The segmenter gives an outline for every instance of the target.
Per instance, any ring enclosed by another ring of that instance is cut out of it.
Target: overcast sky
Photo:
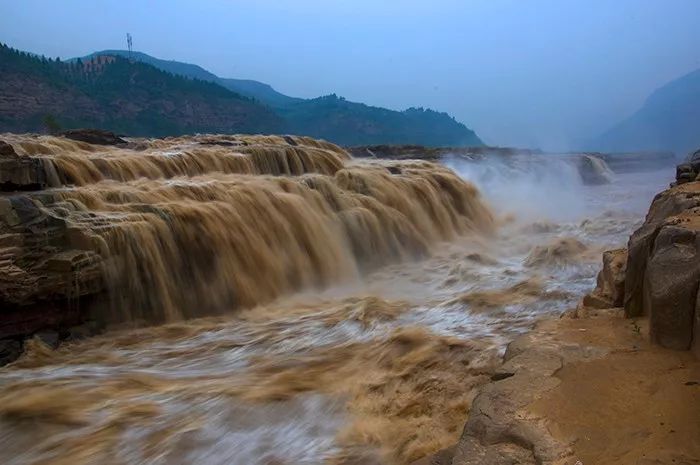
[[[638,108],[653,89],[700,66],[700,0],[427,0],[423,1],[361,0],[191,0],[101,0],[0,0],[0,40],[20,49],[61,58],[84,55],[104,48],[126,48],[125,32],[133,34],[135,49],[162,58],[196,63],[223,77],[250,78],[268,83],[283,93],[306,98],[335,92],[351,100],[397,109],[420,105],[448,112],[473,129],[490,144],[563,149],[603,131]]]

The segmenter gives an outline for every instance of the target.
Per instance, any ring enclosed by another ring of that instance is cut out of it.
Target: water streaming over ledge
[[[31,343],[23,359],[0,371],[0,461],[11,464],[242,464],[408,463],[457,441],[476,387],[487,381],[507,341],[541,317],[569,309],[593,283],[602,249],[621,245],[641,217],[653,193],[667,180],[657,172],[616,175],[611,185],[585,186],[569,164],[557,160],[533,170],[526,161],[484,166],[465,161],[449,161],[452,170],[428,162],[355,161],[335,146],[303,138],[205,136],[157,141],[138,141],[130,148],[103,148],[51,138],[34,139],[20,136],[10,142],[27,156],[39,157],[55,168],[56,198],[45,207],[68,218],[104,258],[110,289],[122,318],[173,321],[164,325],[117,331],[51,351],[39,343]],[[525,195],[551,201],[542,208],[523,209]],[[180,320],[214,313],[219,316]],[[565,191],[568,201],[555,201]]]

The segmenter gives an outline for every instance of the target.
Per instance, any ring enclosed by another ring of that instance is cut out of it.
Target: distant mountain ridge
[[[163,60],[141,52],[131,52],[124,50],[103,50],[80,58],[84,60],[97,56],[120,56],[133,59],[153,66],[164,71],[177,75],[200,80],[214,82],[232,91],[247,97],[253,98],[274,107],[293,103],[302,99],[287,96],[278,92],[267,84],[252,80],[221,78],[197,65],[171,60]],[[68,61],[75,61],[75,58]]]
[[[668,83],[653,92],[638,111],[603,134],[590,144],[592,149],[604,151],[672,150],[680,154],[685,154],[700,147],[700,68]]]
[[[385,144],[419,144],[429,146],[484,146],[483,141],[470,129],[447,114],[423,108],[411,108],[401,112],[349,101],[333,94],[312,99],[304,99],[287,96],[277,91],[267,84],[252,80],[221,78],[197,65],[176,61],[159,59],[141,52],[129,52],[125,50],[105,50],[88,55],[82,59],[105,55],[129,57],[173,74],[216,83],[241,95],[252,98],[271,107],[277,114],[287,122],[285,127],[287,132],[321,138],[344,145]]]

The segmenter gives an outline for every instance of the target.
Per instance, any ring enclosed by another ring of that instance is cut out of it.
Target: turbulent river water
[[[238,245],[225,235],[209,237],[230,267],[201,274],[207,285],[189,289],[175,274],[178,265],[170,255],[148,261],[162,267],[147,274],[169,282],[114,282],[115,292],[138,288],[138,297],[118,300],[120,305],[138,306],[154,292],[165,316],[197,316],[186,308],[227,304],[227,287],[253,289],[241,309],[212,317],[196,318],[143,328],[116,330],[53,350],[31,340],[23,357],[0,371],[0,462],[8,464],[201,464],[216,465],[352,463],[406,464],[457,442],[476,388],[488,380],[508,341],[542,317],[555,316],[572,307],[593,286],[602,250],[623,246],[628,234],[641,223],[652,196],[669,182],[669,170],[614,174],[610,184],[584,185],[574,164],[556,157],[537,159],[522,157],[505,163],[446,158],[442,163],[481,191],[485,205],[471,206],[489,226],[453,224],[450,210],[425,228],[437,239],[419,257],[407,256],[392,243],[325,244],[322,258],[314,241],[328,241],[324,205],[305,213],[291,194],[282,205],[270,201],[264,208],[275,208],[278,215],[300,218],[310,230],[279,243],[252,218],[247,219],[267,247],[251,258],[258,267],[255,276],[240,277],[241,258],[227,255]],[[88,190],[66,190],[62,196],[114,216],[140,215],[144,209],[132,207],[139,192],[154,196],[187,221],[211,221],[202,227],[222,227],[208,216],[179,212],[173,198],[195,185],[223,203],[225,194],[215,189],[227,183],[226,192],[236,191],[236,202],[248,198],[250,190],[279,190],[305,197],[307,186],[283,185],[282,178],[220,178],[140,180],[138,172],[129,179],[131,190],[74,175],[72,183],[96,185]],[[394,223],[375,226],[399,243],[422,249],[425,235]],[[343,187],[375,177],[353,174],[352,163],[347,174],[334,176]],[[358,268],[342,248],[350,246],[371,265]],[[413,174],[404,172],[406,180],[386,203],[397,205]],[[441,167],[439,183],[444,187],[452,175]],[[435,169],[420,162],[408,168],[417,172]],[[304,261],[291,266],[274,265],[291,257]],[[431,194],[418,183],[409,188],[426,197]],[[325,195],[347,202],[360,202],[359,198]],[[318,272],[290,276],[304,267]],[[252,204],[246,215],[263,214]],[[445,201],[427,199],[428,209]],[[119,238],[110,237],[107,246],[119,245]],[[364,234],[364,241],[377,241],[376,235]],[[225,225],[236,212],[226,210]],[[291,280],[300,291],[284,287]],[[357,219],[358,227],[371,228]],[[206,268],[196,261],[189,266]]]

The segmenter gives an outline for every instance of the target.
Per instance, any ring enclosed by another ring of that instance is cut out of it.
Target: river
[[[493,228],[455,228],[448,240],[437,240],[418,258],[395,253],[390,265],[354,268],[339,249],[326,258],[311,258],[315,245],[301,246],[295,254],[307,255],[308,264],[333,278],[322,282],[299,274],[302,291],[292,292],[278,281],[296,267],[274,270],[274,260],[289,260],[292,244],[270,245],[273,236],[265,236],[268,256],[257,255],[258,272],[247,286],[255,288],[245,308],[211,317],[166,319],[166,323],[143,328],[118,328],[87,340],[63,345],[55,352],[35,341],[28,343],[26,355],[0,371],[0,462],[10,465],[41,464],[261,465],[304,464],[406,464],[457,442],[477,386],[488,382],[508,342],[542,318],[556,317],[572,307],[594,284],[603,250],[624,246],[627,237],[641,222],[652,197],[670,181],[670,170],[613,174],[612,183],[585,186],[571,164],[554,156],[534,162],[525,158],[516,163],[480,163],[448,158],[442,162],[480,191],[493,222]],[[184,282],[168,275],[171,257],[165,256],[161,279],[172,279],[164,288],[150,278],[137,291],[143,294],[162,293],[168,316],[185,306],[212,306],[227,302],[227,282],[200,270],[207,286],[177,290]],[[147,181],[149,195],[178,180]],[[327,241],[326,233],[315,230],[297,238],[312,241]],[[314,229],[326,227],[311,211],[303,220]],[[115,198],[120,187],[109,184],[100,199]],[[213,238],[217,247],[233,247],[228,237]],[[367,255],[392,249],[390,245],[367,247]],[[139,305],[144,297],[120,300],[120,306]],[[297,216],[299,206],[292,200],[285,207]],[[263,189],[276,189],[268,179],[261,181]],[[122,281],[115,283],[116,292],[126,292]],[[67,191],[64,198],[79,198]],[[226,280],[239,271],[231,269]],[[271,299],[257,299],[268,292]]]

